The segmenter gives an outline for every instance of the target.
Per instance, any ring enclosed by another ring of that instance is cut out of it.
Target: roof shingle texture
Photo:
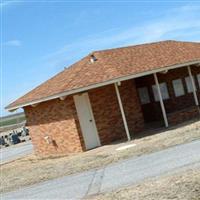
[[[17,106],[47,97],[58,94],[62,92],[69,91],[103,82],[125,76],[132,75],[140,73],[173,65],[194,61],[200,60],[200,43],[190,42],[166,41],[159,42],[139,45],[120,48],[98,51],[91,53],[98,59],[93,63],[90,62],[90,54],[79,61],[37,87],[25,95],[10,104],[7,108],[9,108]]]

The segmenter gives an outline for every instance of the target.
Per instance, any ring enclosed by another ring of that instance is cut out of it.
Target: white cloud
[[[3,1],[1,2],[0,3],[0,8],[4,8],[5,7],[12,4],[12,3],[16,1]]]
[[[20,1],[16,0],[1,0],[0,4],[0,8],[4,8],[11,5],[15,3],[19,3],[23,1],[18,0]]]
[[[4,43],[5,46],[13,46],[18,47],[22,45],[21,41],[19,40],[10,40]]]
[[[0,2],[0,8],[2,8],[10,4],[12,2],[8,1],[3,1],[5,2]]]
[[[145,22],[138,26],[130,27],[125,30],[120,30],[119,28],[114,30],[108,30],[101,33],[97,35],[94,35],[64,46],[59,49],[46,57],[49,60],[55,65],[61,63],[77,58],[77,52],[83,55],[97,49],[113,48],[114,47],[149,42],[163,40],[168,39],[181,40],[200,41],[200,6],[194,6],[186,5],[181,7],[175,8],[167,11],[158,19],[150,20]]]
[[[20,4],[21,3],[25,2],[24,1],[18,0],[0,0],[0,13],[4,12],[2,11],[7,11],[9,8]]]

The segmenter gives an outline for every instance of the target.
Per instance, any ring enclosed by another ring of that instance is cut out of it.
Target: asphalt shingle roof
[[[168,40],[170,41],[164,41],[139,45],[99,51],[95,51],[69,67],[64,70],[23,96],[12,103],[6,107],[7,109],[22,105],[27,103],[45,98],[54,95],[67,91],[71,91],[80,88],[82,88],[111,80],[130,75],[138,74],[144,72],[162,68],[169,66],[200,60],[200,42],[184,42],[174,41]],[[91,55],[93,55],[98,59],[93,63],[90,62]]]

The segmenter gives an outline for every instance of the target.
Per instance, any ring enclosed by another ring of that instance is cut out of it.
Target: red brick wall
[[[62,101],[58,99],[38,104],[35,108],[30,106],[24,108],[27,119],[27,124],[29,128],[35,150],[37,154],[44,155],[66,154],[84,151],[85,147],[74,103],[72,96],[68,97]],[[147,116],[152,119],[158,117],[162,118],[162,116],[159,103],[154,101],[153,95],[151,90],[151,86],[154,82],[153,76],[147,76],[142,78],[134,80],[124,81],[119,89],[129,129],[131,134],[136,133],[142,130],[144,125],[143,114],[147,117]],[[88,92],[92,107],[96,124],[102,146],[118,139],[126,138],[126,135],[118,103],[114,85],[110,85],[100,88],[91,90]],[[194,100],[192,94],[188,94],[178,99],[174,95],[172,87],[172,80],[182,77],[183,78],[188,75],[186,68],[181,68],[183,69],[171,70],[166,75],[159,74],[159,82],[167,82],[170,98],[169,100],[164,101],[168,114],[172,112],[174,113],[169,115],[169,123],[177,123],[192,116],[196,113],[196,109],[186,110],[183,112],[178,112],[178,110],[194,105]],[[139,87],[148,86],[152,103],[141,107],[138,97],[136,86]],[[192,72],[195,74],[200,73],[200,68],[192,68]],[[45,136],[49,136],[51,140],[49,145],[44,138]],[[198,93],[200,98],[200,88],[197,83]],[[197,84],[196,77],[195,80]]]
[[[126,138],[126,135],[122,119],[121,113],[119,107],[115,90],[114,85],[110,85],[104,87],[89,91],[89,95],[94,115],[101,143],[102,144],[108,144],[113,141],[118,140],[116,139]],[[135,132],[141,131],[143,128],[143,118],[137,94],[135,90],[134,81],[124,81],[119,88],[126,117],[128,124],[129,129],[132,134]]]
[[[108,86],[93,90],[89,91],[89,96],[97,128],[101,144],[107,144],[115,140],[126,137],[120,112],[115,92],[114,87],[115,86],[112,85]]]
[[[74,102],[72,97],[67,97],[64,101],[58,100],[53,100],[39,104],[35,107],[29,106],[24,108],[27,120],[27,125],[29,129],[36,154],[43,155],[65,154],[84,151],[85,147],[75,107]],[[98,131],[101,143],[103,145],[119,139],[126,138],[126,134],[125,132],[121,114],[118,103],[114,85],[110,85],[104,87],[89,91],[89,95]],[[134,81],[124,81],[119,88],[128,124],[130,132],[133,133],[140,131],[143,127],[143,118],[134,83]],[[52,141],[49,145],[44,138],[45,136],[49,136]]]
[[[29,106],[24,108],[27,120],[27,125],[30,131],[30,133],[34,147],[36,153],[42,155],[65,154],[71,153],[80,152],[84,150],[84,144],[83,139],[81,134],[78,120],[73,99],[72,97],[67,97],[64,101],[58,100],[60,99],[53,100],[39,104],[35,107]],[[45,141],[44,137],[48,135],[53,141],[49,144]]]
[[[144,122],[142,110],[141,106],[137,92],[135,85],[135,81],[133,80],[128,80],[130,81],[126,81],[122,82],[122,84],[119,88],[120,93],[123,105],[125,112],[126,117],[128,124],[129,129],[132,134],[142,131],[144,127]]]
[[[187,108],[180,111],[177,111],[173,113],[169,114],[168,115],[168,121],[170,125],[175,125],[182,122],[187,120],[191,120],[191,119],[199,116],[199,111],[197,107],[195,106],[191,107],[189,109]]]

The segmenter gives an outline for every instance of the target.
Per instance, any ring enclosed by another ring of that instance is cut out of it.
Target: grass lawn
[[[23,117],[20,117],[12,119],[8,119],[5,121],[1,121],[0,123],[0,127],[11,125],[16,124],[18,124],[24,121],[25,121],[25,116],[21,116]]]
[[[114,191],[107,193],[101,194],[86,199],[101,200],[113,200],[111,199],[120,200],[130,199],[139,200],[194,200],[200,200],[200,166],[197,168],[184,170],[176,173],[146,180],[139,184],[123,188],[119,190]]]
[[[34,155],[30,155],[25,157],[6,164],[1,165],[1,179],[0,192],[4,192],[14,190],[24,186],[27,186],[32,184],[59,177],[80,172],[85,170],[89,170],[93,168],[98,168],[118,161],[124,159],[135,156],[139,156],[145,154],[155,152],[175,145],[184,143],[199,139],[200,139],[200,122],[197,121],[192,123],[182,125],[173,129],[169,129],[164,132],[162,130],[155,132],[158,134],[147,136],[133,140],[129,142],[123,142],[110,145],[103,146],[99,148],[82,153],[74,155],[57,158],[46,158],[46,159],[37,157]],[[122,146],[135,143],[136,146],[120,151],[115,150]]]

